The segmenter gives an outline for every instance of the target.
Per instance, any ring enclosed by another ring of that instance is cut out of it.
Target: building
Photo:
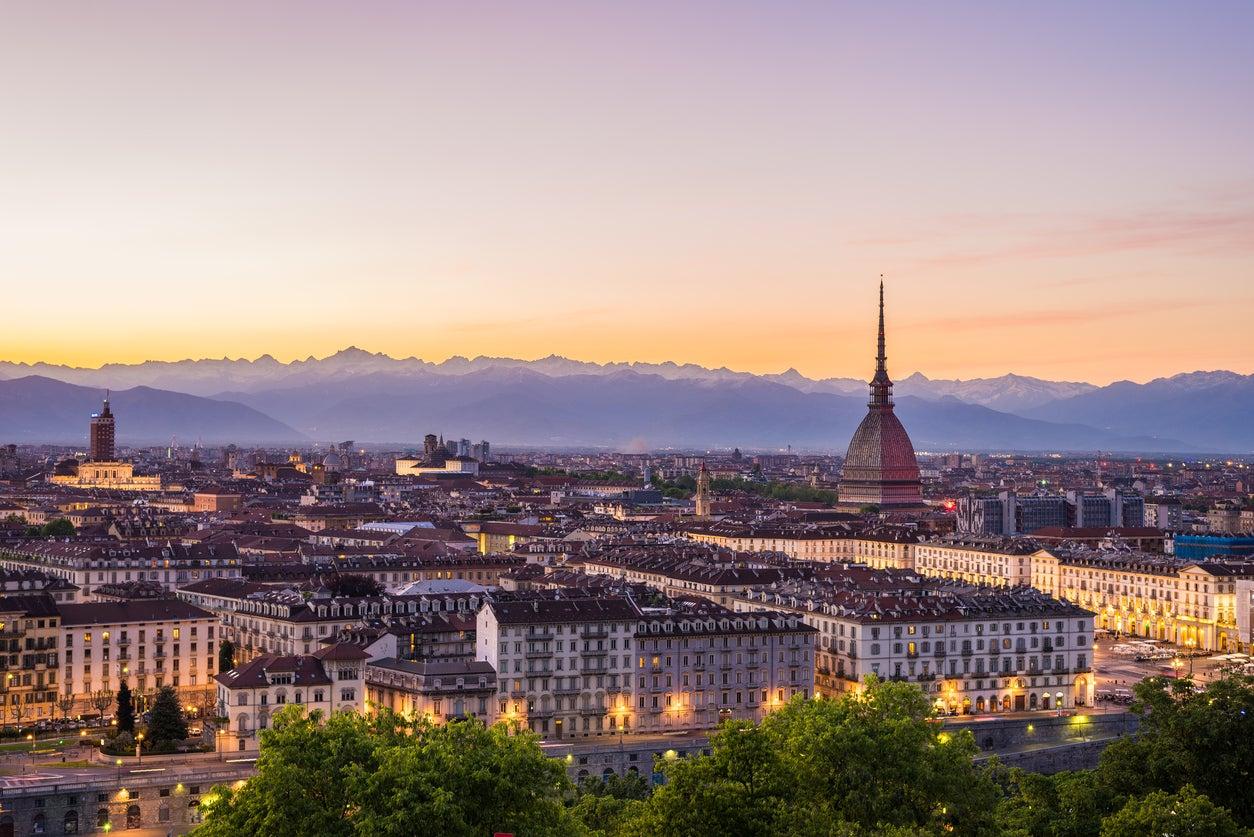
[[[755,590],[736,601],[736,611],[779,610],[798,614],[819,631],[815,689],[828,696],[859,689],[866,676],[914,683],[930,697],[939,711],[962,714],[1069,708],[1092,704],[1094,684],[1091,668],[1093,613],[1026,588],[952,590],[903,576],[866,579],[862,569],[845,578],[783,583]]]
[[[1205,651],[1234,651],[1238,640],[1236,585],[1239,580],[1254,578],[1254,561],[1242,559],[1195,561],[1125,549],[1101,549],[1054,547],[1033,556],[1033,588],[1095,612],[1097,628],[1164,641]]]
[[[215,677],[220,706],[227,721],[219,741],[219,749],[227,749],[229,740],[237,751],[255,750],[259,748],[258,733],[269,727],[271,715],[289,704],[302,706],[310,711],[321,711],[324,717],[335,712],[362,712],[365,708],[365,652],[350,644],[335,644],[308,655],[290,656],[262,655]]]
[[[91,462],[116,462],[115,449],[115,420],[111,412],[107,392],[100,413],[92,415],[89,428],[89,456]]]
[[[133,491],[160,491],[162,487],[160,475],[143,476],[135,475],[132,463],[117,461],[115,453],[115,420],[106,395],[101,412],[92,415],[89,425],[89,459],[83,463],[71,459],[59,464],[49,479],[53,484],[77,487]]]
[[[923,508],[920,473],[912,443],[903,425],[895,414],[892,398],[892,383],[886,368],[883,287],[881,280],[880,290],[878,345],[875,374],[870,385],[870,397],[868,413],[853,435],[845,459],[839,487],[840,506],[847,508],[877,507],[882,510],[902,510]]]
[[[913,567],[920,575],[962,581],[969,584],[997,587],[1030,586],[1032,581],[1032,556],[1041,550],[1031,540],[988,537],[982,538],[968,537],[954,539],[921,541],[913,546]]]
[[[1002,491],[995,497],[966,496],[959,499],[957,514],[957,529],[960,534],[1000,536],[1034,533],[1041,529],[1074,527],[1085,528],[1117,528],[1140,527],[1145,525],[1145,501],[1138,495],[1108,489],[1100,494],[1071,491],[1063,495],[1040,494],[1021,496],[1012,491]]]
[[[1178,533],[1172,539],[1172,552],[1178,558],[1193,560],[1202,560],[1225,556],[1254,557],[1254,535],[1187,533]]]
[[[372,659],[366,667],[367,710],[371,712],[387,709],[408,718],[426,717],[437,724],[474,717],[488,724],[495,723],[499,706],[496,672],[488,662],[477,660],[442,661],[388,658]]]
[[[59,605],[62,636],[62,692],[74,695],[77,706],[71,714],[89,713],[92,695],[99,692],[115,693],[124,680],[137,695],[149,695],[167,684],[187,693],[210,689],[217,662],[217,630],[215,614],[178,600],[169,598],[68,604]]]
[[[644,612],[636,632],[636,669],[633,693],[636,733],[660,733],[713,728],[727,719],[758,721],[797,695],[809,699],[814,693],[816,630],[795,614],[772,612],[736,613],[721,607],[704,605],[694,608],[673,608],[664,613]],[[622,712],[624,723],[632,710]]]
[[[0,597],[0,727],[11,725],[20,726],[56,717],[61,690],[60,681],[59,649],[61,637],[60,616],[56,603],[49,595],[33,592]]]
[[[89,601],[96,586],[133,581],[156,581],[172,592],[183,585],[209,578],[238,578],[241,571],[239,554],[234,544],[168,544],[157,546],[111,542],[85,542],[32,541],[0,545],[0,566],[10,570],[36,570],[48,575],[64,579],[77,588],[77,601]]]
[[[626,597],[539,599],[488,602],[479,610],[476,628],[477,658],[490,664],[497,674],[498,719],[522,724],[544,737],[557,739],[628,732],[634,728],[636,715],[631,703],[636,627],[641,614],[635,603]]]

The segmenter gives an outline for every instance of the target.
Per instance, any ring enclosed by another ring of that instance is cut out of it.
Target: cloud
[[[951,252],[922,258],[919,262],[930,267],[968,266],[1003,261],[1025,261],[1056,258],[1092,257],[1115,253],[1168,249],[1194,253],[1254,253],[1254,208],[1242,207],[1238,209],[1203,212],[1196,211],[1154,210],[1091,218],[1081,223],[1032,232],[1025,239],[1002,246]]]

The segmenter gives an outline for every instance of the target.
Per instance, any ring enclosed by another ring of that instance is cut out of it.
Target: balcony
[[[132,640],[126,637],[119,637],[116,641],[117,646],[128,646],[132,644]]]
[[[591,629],[586,629],[580,632],[580,637],[587,640],[604,639],[610,637],[610,632],[608,628],[593,628]]]
[[[554,652],[547,650],[527,650],[524,654],[525,657],[529,659],[548,658],[552,657]]]
[[[565,686],[560,686],[556,687],[552,690],[554,694],[561,695],[571,695],[580,693],[582,690],[581,686],[577,685],[567,685]]]

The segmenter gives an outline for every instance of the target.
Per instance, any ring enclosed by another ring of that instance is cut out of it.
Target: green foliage
[[[64,518],[58,518],[45,524],[39,531],[43,537],[54,538],[73,537],[76,532],[75,528],[71,522]]]
[[[290,706],[275,714],[272,727],[263,732],[257,775],[238,791],[216,788],[205,805],[206,821],[196,833],[206,835],[266,834],[276,837],[359,835],[385,837],[418,833],[473,837],[502,832],[549,837],[581,834],[583,829],[562,800],[572,791],[562,763],[545,757],[530,733],[511,734],[502,726],[488,728],[475,721],[435,726],[423,719],[410,722],[388,712],[374,719],[354,714],[334,714],[323,723],[319,714],[306,715],[300,707]]]
[[[825,503],[833,506],[839,498],[836,491],[814,488],[806,484],[775,481],[764,482],[734,477],[730,478],[720,477],[711,480],[711,492],[718,494],[745,493],[780,501]],[[691,475],[682,475],[671,481],[654,478],[654,484],[665,496],[685,499],[692,496],[696,488],[696,481]]]
[[[997,810],[997,820],[1006,834],[1036,837],[1105,837],[1109,827],[1119,827],[1117,834],[1185,834],[1209,832],[1184,830],[1136,831],[1173,799],[1181,810],[1220,808],[1240,826],[1254,826],[1254,804],[1245,792],[1254,764],[1254,677],[1231,677],[1213,682],[1205,692],[1196,693],[1189,681],[1153,677],[1137,685],[1133,710],[1142,715],[1139,735],[1114,740],[1104,751],[1097,769],[1046,776],[1010,771],[1002,777],[1005,794]],[[1209,824],[1210,812],[1198,821]]]
[[[153,746],[166,741],[177,742],[187,738],[187,727],[183,711],[174,688],[168,685],[162,687],[157,693],[152,705],[148,733],[148,737]]]
[[[1146,835],[1169,835],[1173,837],[1238,837],[1249,832],[1239,827],[1227,810],[1216,805],[1190,785],[1186,785],[1174,794],[1157,791],[1142,798],[1130,801],[1116,813],[1102,821],[1100,837],[1142,837]]]
[[[947,734],[931,720],[928,698],[910,684],[882,683],[870,678],[865,693],[832,700],[794,700],[756,727],[748,722],[728,722],[712,738],[712,756],[664,762],[666,784],[656,790],[648,806],[634,811],[617,833],[640,835],[688,835],[803,836],[826,834],[930,833],[951,830],[964,835],[996,834],[993,816],[998,790],[986,773],[972,765],[976,747],[969,733]]]
[[[326,585],[333,595],[349,597],[367,597],[378,596],[383,593],[383,586],[372,576],[356,573],[337,573],[327,580]]]
[[[1158,790],[1174,793],[1189,784],[1219,806],[1229,809],[1240,824],[1254,825],[1254,795],[1249,793],[1249,783],[1254,774],[1254,677],[1229,677],[1214,681],[1204,692],[1195,692],[1190,681],[1171,678],[1149,678],[1136,686],[1133,710],[1142,715],[1140,735],[1119,739],[1104,751],[1099,769],[1102,779],[1118,792],[1130,796]]]
[[[219,645],[218,656],[218,672],[225,672],[235,668],[235,655],[236,649],[233,643],[229,640],[223,639]]]
[[[134,733],[135,721],[134,705],[132,695],[127,682],[123,681],[117,693],[117,728],[119,732]]]

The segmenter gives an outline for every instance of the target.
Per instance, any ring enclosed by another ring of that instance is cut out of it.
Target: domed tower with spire
[[[878,346],[875,373],[870,384],[868,412],[851,439],[843,467],[839,490],[839,504],[846,508],[860,508],[873,505],[885,511],[923,508],[920,474],[912,443],[903,425],[895,414],[892,396],[892,383],[887,371],[884,314],[884,284],[880,280]]]

